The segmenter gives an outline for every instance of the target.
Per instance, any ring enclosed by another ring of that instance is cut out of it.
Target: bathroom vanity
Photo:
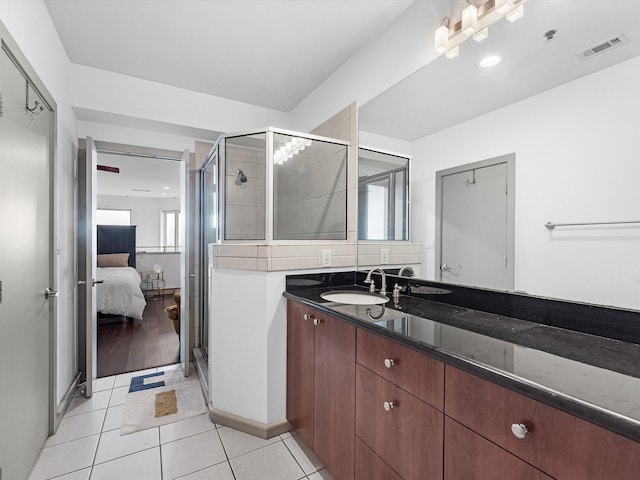
[[[352,479],[561,479],[637,479],[640,464],[640,346],[623,338],[635,335],[634,313],[574,304],[590,330],[609,315],[628,316],[619,328],[607,322],[616,339],[491,312],[509,305],[522,308],[522,316],[530,318],[534,310],[558,321],[576,322],[568,302],[530,298],[507,298],[512,294],[423,282],[416,283],[413,290],[439,293],[411,293],[389,301],[381,316],[380,306],[350,305],[327,302],[319,295],[329,290],[359,288],[362,277],[355,273],[355,281],[340,287],[340,280],[326,275],[321,278],[324,286],[301,289],[290,288],[283,294],[287,299],[287,419],[337,480]],[[488,312],[477,308],[484,303]]]

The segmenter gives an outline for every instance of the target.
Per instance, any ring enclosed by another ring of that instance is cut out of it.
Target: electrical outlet
[[[322,250],[322,267],[327,267],[331,266],[331,250]]]
[[[381,249],[380,252],[380,263],[383,264],[388,264],[390,263],[389,256],[389,250],[387,249]]]

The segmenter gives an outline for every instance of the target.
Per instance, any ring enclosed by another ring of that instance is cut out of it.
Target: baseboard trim
[[[236,415],[220,410],[214,408],[210,410],[210,417],[215,423],[230,427],[261,438],[266,439],[285,433],[293,429],[290,423],[285,419],[267,424]]]

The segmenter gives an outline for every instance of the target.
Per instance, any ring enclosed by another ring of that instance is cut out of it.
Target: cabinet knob
[[[311,315],[305,313],[303,316],[304,320],[309,320],[311,319]]]
[[[318,326],[320,324],[320,320],[318,318],[314,318],[313,321],[314,326]]]
[[[385,401],[383,405],[385,411],[389,412],[390,411],[396,406],[394,401]]]
[[[385,367],[390,369],[391,368],[396,364],[394,359],[386,358],[385,360],[384,358],[384,363]]]
[[[529,431],[527,427],[524,423],[515,423],[511,425],[511,430],[514,436],[520,439],[524,439],[527,434]]]

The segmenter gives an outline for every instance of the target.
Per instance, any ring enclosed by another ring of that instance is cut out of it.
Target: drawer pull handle
[[[527,427],[524,423],[515,423],[511,425],[511,430],[514,436],[520,439],[524,439],[529,431]]]
[[[396,363],[395,360],[387,358],[384,361],[384,363],[385,367],[389,369],[393,367]]]
[[[385,411],[389,412],[390,411],[394,408],[395,408],[396,405],[394,401],[385,401],[383,405]]]

